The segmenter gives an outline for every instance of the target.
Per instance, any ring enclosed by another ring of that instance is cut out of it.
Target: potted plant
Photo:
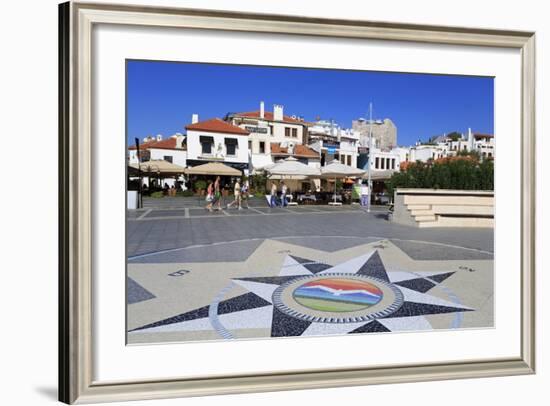
[[[205,194],[205,190],[207,186],[206,181],[202,180],[199,180],[195,182],[195,188],[200,196],[202,196]]]

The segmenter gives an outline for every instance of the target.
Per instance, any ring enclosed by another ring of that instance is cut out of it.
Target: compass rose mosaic
[[[253,337],[278,337],[430,330],[436,328],[465,328],[470,326],[463,321],[466,314],[474,315],[478,309],[462,299],[447,285],[456,278],[464,279],[476,275],[460,268],[462,262],[447,264],[446,269],[434,270],[434,264],[426,264],[427,271],[392,244],[376,248],[373,244],[368,244],[340,254],[348,259],[328,263],[327,256],[310,250],[310,257],[297,255],[298,249],[289,244],[275,243],[267,241],[254,252],[244,266],[225,264],[227,279],[217,290],[202,281],[206,290],[210,287],[211,296],[195,300],[204,304],[145,323],[135,323],[129,330],[129,342],[208,340]],[[277,270],[254,271],[256,266],[266,262],[262,250],[273,252],[273,248],[289,247],[271,255],[282,260]],[[154,303],[154,298],[139,303],[144,306]],[[195,274],[192,268],[182,279]],[[481,302],[478,298],[468,301],[476,305]],[[404,269],[407,259],[411,269]],[[471,291],[464,298],[472,297]]]

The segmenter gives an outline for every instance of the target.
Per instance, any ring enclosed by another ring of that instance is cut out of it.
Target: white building
[[[138,157],[136,145],[133,145],[128,148],[128,163],[134,164],[152,161],[163,160],[186,168],[187,160],[187,152],[185,138],[182,134],[177,133],[164,140],[161,135],[145,137],[140,145],[140,152]],[[184,179],[181,175],[178,179],[172,178],[168,178],[162,179],[160,187],[165,184],[171,187],[176,185],[176,181],[180,181],[183,184]],[[142,180],[144,185],[150,186],[150,180],[148,176],[144,176]]]
[[[490,134],[486,134],[474,133],[473,136],[474,140],[473,141],[473,147],[472,149],[479,152],[482,158],[495,158],[495,151],[494,136]]]
[[[287,145],[290,144],[297,145],[304,144],[307,134],[307,124],[301,117],[284,115],[284,107],[281,105],[273,105],[273,112],[265,111],[264,103],[260,102],[260,109],[256,111],[235,113],[230,113],[225,117],[226,121],[245,130],[249,134],[248,141],[248,146],[251,169],[259,169],[273,163],[271,152],[271,144]]]
[[[140,159],[138,159],[136,146],[133,145],[128,148],[128,157],[129,163],[146,162],[152,160],[164,160],[183,167],[186,167],[187,153],[184,135],[178,133],[166,139],[162,139],[162,135],[158,135],[155,137],[145,137],[140,145]]]
[[[186,140],[187,146],[187,166],[191,167],[203,164],[209,162],[221,162],[227,165],[243,171],[245,175],[248,174],[248,140],[249,132],[241,128],[217,118],[199,122],[197,114],[193,114],[192,124],[186,126],[187,134]]]
[[[466,152],[475,151],[479,153],[482,159],[491,159],[495,157],[494,148],[494,136],[489,134],[485,134],[473,133],[470,128],[467,135],[453,136],[444,135],[434,138],[430,144],[425,144],[417,143],[417,145],[410,147],[399,147],[401,162],[418,161],[426,162],[430,160],[435,160],[447,157],[456,156],[458,152]]]
[[[396,172],[400,170],[400,155],[399,151],[395,149],[387,150],[382,150],[378,148],[373,148],[369,155],[371,159],[367,160],[367,165],[363,166],[363,170],[368,170],[368,164],[370,163],[371,171],[387,171]]]
[[[321,165],[329,164],[335,159],[342,163],[353,167],[357,167],[358,148],[360,133],[350,129],[343,129],[332,121],[324,120],[319,120],[308,127],[308,139],[309,145],[313,150],[318,151],[321,157]]]

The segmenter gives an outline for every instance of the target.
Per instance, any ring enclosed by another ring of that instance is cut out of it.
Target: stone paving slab
[[[233,216],[244,216],[257,215],[261,214],[254,210],[252,210],[248,208],[243,208],[242,210],[234,209],[225,209],[225,211],[228,215]]]
[[[189,209],[189,215],[190,217],[201,216],[224,216],[223,210],[221,211],[213,210],[215,211],[210,212],[203,208],[201,209]]]
[[[175,209],[173,210],[153,210],[145,214],[144,218],[169,217],[184,217],[185,215],[185,210]]]

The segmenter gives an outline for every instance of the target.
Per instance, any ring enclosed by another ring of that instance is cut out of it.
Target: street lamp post
[[[372,163],[371,158],[372,160],[372,101],[369,105],[369,145],[368,168],[367,167],[368,174],[368,185],[367,212],[370,212],[371,204],[372,186],[371,171]]]
[[[140,155],[139,139],[135,138],[136,151],[137,155],[138,165],[138,200],[137,205],[138,209],[143,207],[142,198],[142,177],[140,165],[141,162]]]

